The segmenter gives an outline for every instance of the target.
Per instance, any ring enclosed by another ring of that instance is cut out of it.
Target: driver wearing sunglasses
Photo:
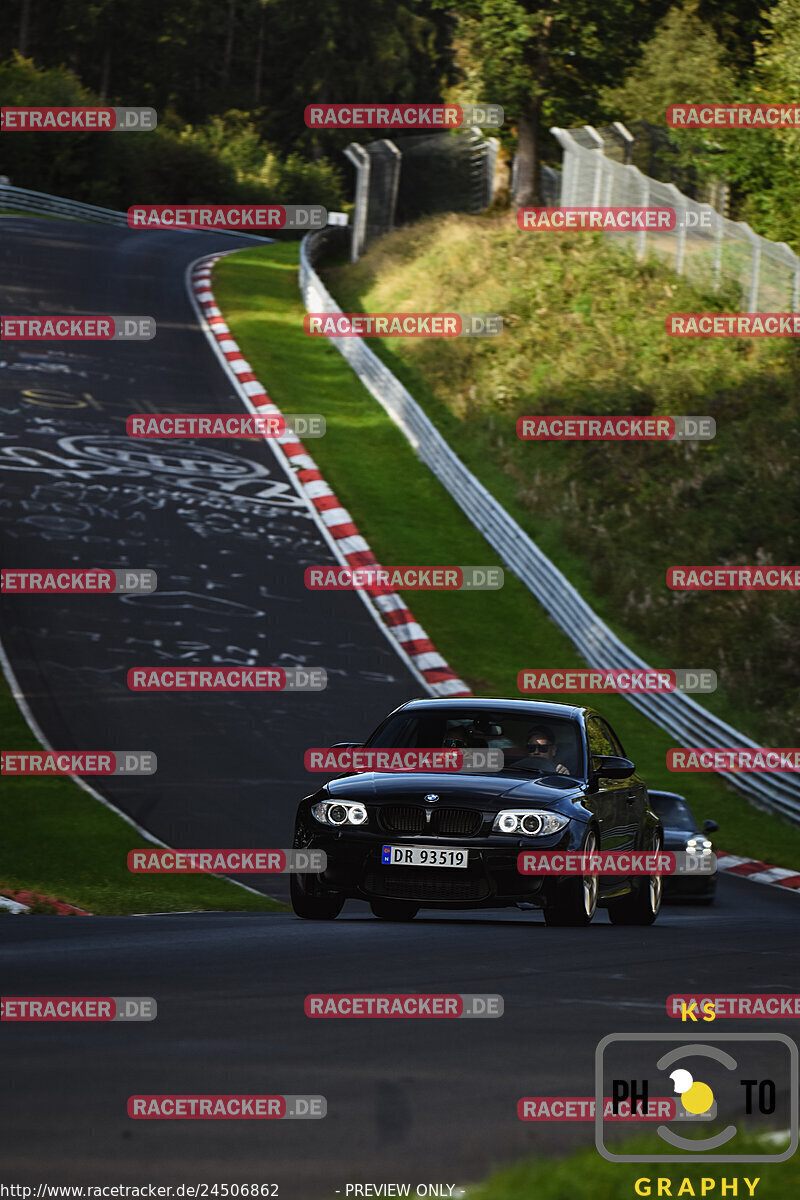
[[[569,775],[570,771],[564,764],[556,762],[556,742],[549,730],[544,727],[534,727],[529,731],[526,741],[527,756],[539,765],[544,772],[548,772]]]

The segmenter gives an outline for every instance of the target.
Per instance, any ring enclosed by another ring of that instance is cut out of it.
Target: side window
[[[590,755],[614,755],[618,753],[609,735],[610,731],[603,721],[595,717],[588,717],[587,722],[587,731]]]
[[[604,720],[599,720],[598,722],[606,733],[609,743],[614,747],[611,753],[624,758],[624,751],[618,738],[608,723]]]

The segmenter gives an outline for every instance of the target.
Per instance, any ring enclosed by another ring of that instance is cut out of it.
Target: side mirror
[[[343,742],[336,743],[330,748],[334,749],[357,748],[362,747],[366,744],[363,742],[353,742],[345,741]]]
[[[714,820],[709,819],[704,821],[702,827],[702,832],[707,833],[711,833],[716,832],[719,828],[718,823]]]
[[[592,755],[592,767],[595,775],[612,779],[625,779],[635,772],[635,764],[630,760],[624,757],[608,755]]]

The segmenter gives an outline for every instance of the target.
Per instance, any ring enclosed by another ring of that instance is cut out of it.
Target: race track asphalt
[[[796,987],[798,896],[724,877],[715,908],[667,907],[653,929],[614,928],[602,912],[589,930],[548,929],[535,911],[422,916],[410,925],[383,924],[352,903],[333,924],[302,922],[290,915],[218,914],[0,920],[2,995],[154,996],[159,1018],[150,1024],[0,1024],[2,1183],[279,1183],[281,1200],[333,1197],[350,1182],[468,1183],[517,1158],[593,1143],[590,1123],[523,1124],[515,1104],[524,1095],[591,1095],[595,1044],[609,1032],[673,1032],[681,1027],[664,1014],[667,994],[684,991],[790,991]],[[161,332],[151,344],[1,345],[0,536],[4,566],[149,566],[159,573],[159,591],[149,598],[1,597],[4,645],[36,719],[55,747],[152,749],[160,768],[153,780],[108,780],[102,793],[165,841],[180,846],[286,845],[296,798],[310,789],[301,758],[305,747],[363,737],[382,713],[421,690],[355,595],[305,593],[302,569],[332,559],[305,507],[294,497],[268,446],[252,442],[131,444],[123,420],[131,411],[240,411],[239,403],[195,323],[182,278],[190,260],[241,243],[227,236],[133,232],[64,222],[5,217],[0,220],[0,307],[4,313],[129,313],[156,316]],[[325,665],[331,686],[318,696],[134,695],[124,684],[129,666],[208,663]],[[323,1121],[131,1121],[125,1113],[128,1095],[171,1092],[323,1094],[329,1105]],[[505,1015],[499,1020],[309,1020],[302,1007],[308,992],[492,992],[504,996]],[[780,1030],[793,1036],[792,1022],[725,1021],[725,1031]]]
[[[125,417],[134,411],[242,413],[242,406],[195,320],[183,281],[187,265],[202,255],[243,246],[241,237],[187,232],[135,231],[73,222],[0,217],[0,310],[5,314],[131,314],[155,316],[159,333],[149,342],[0,343],[0,547],[4,567],[149,567],[158,574],[158,591],[147,596],[0,596],[0,625],[4,647],[34,715],[55,749],[142,749],[156,752],[159,772],[151,778],[95,780],[98,791],[158,837],[174,846],[290,846],[295,802],[317,785],[302,767],[305,748],[364,738],[387,711],[423,691],[355,593],[311,593],[302,585],[305,566],[335,562],[303,500],[297,496],[268,444],[246,440],[132,440],[125,433]],[[132,693],[125,682],[130,666],[325,666],[329,687],[322,693]]]

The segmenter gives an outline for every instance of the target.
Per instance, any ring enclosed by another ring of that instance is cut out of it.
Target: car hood
[[[541,778],[505,772],[496,775],[428,772],[364,772],[334,779],[326,784],[330,797],[369,800],[402,800],[406,802],[421,802],[426,794],[434,793],[443,801],[487,807],[509,803],[525,806],[534,804],[553,805],[584,797],[584,786],[574,778],[556,775]]]

